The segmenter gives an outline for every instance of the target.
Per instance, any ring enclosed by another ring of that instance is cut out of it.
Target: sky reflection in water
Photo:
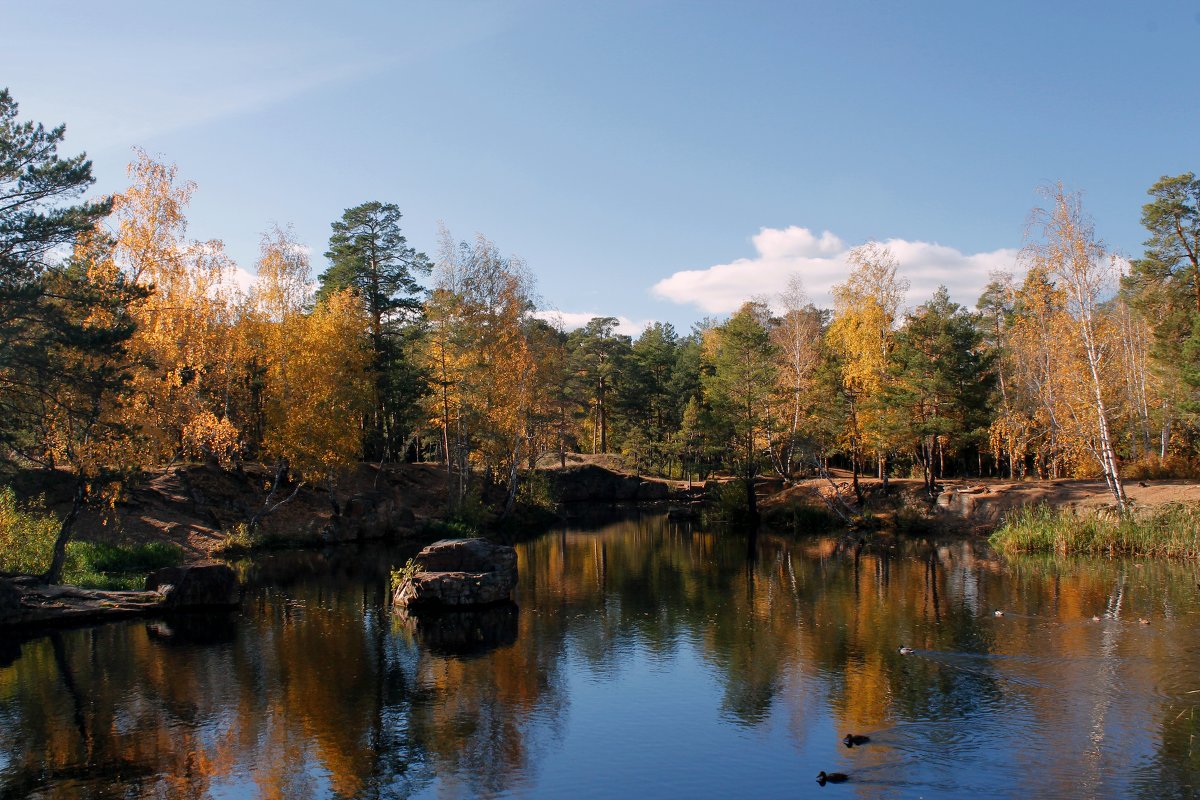
[[[1200,609],[1196,564],[1035,559],[998,561],[977,543],[912,540],[859,545],[852,539],[759,536],[752,549],[744,536],[694,529],[648,515],[592,529],[562,529],[521,545],[517,607],[429,620],[397,617],[386,607],[386,572],[412,552],[345,549],[265,558],[243,567],[251,588],[242,612],[67,630],[0,650],[0,798],[203,797],[792,797],[822,790],[857,797],[1193,797],[1200,791]],[[846,772],[851,782],[822,789],[813,780],[819,770]],[[839,741],[848,732],[870,734],[871,743],[848,750]],[[896,652],[901,643],[918,649],[911,657]]]

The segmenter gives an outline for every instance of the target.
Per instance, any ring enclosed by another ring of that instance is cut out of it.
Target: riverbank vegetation
[[[183,552],[174,545],[162,542],[150,542],[138,544],[120,544],[98,541],[73,541],[66,545],[62,576],[64,582],[83,588],[100,589],[143,589],[146,574],[159,568],[179,564],[183,558]],[[0,490],[0,574],[42,574],[50,567],[61,522],[37,499],[23,504],[18,502],[11,488],[3,486]]]
[[[1200,389],[1200,183],[1190,173],[1154,183],[1142,218],[1150,236],[1144,256],[1128,263],[1111,254],[1096,235],[1077,194],[1053,185],[1031,218],[1030,237],[1011,274],[995,275],[973,311],[953,302],[945,288],[911,303],[898,258],[884,243],[870,242],[852,250],[831,310],[815,306],[797,281],[780,297],[752,298],[727,319],[701,319],[688,333],[654,322],[634,338],[618,332],[618,319],[601,316],[570,332],[537,305],[532,271],[481,234],[463,242],[444,229],[432,258],[408,243],[396,204],[372,201],[351,208],[332,223],[325,268],[314,280],[308,249],[286,226],[265,230],[252,284],[243,287],[221,241],[189,239],[186,210],[196,188],[166,162],[136,150],[128,189],[109,199],[79,201],[94,179],[85,156],[59,157],[65,131],[18,120],[15,100],[0,92],[0,460],[9,471],[37,469],[71,475],[73,498],[63,504],[44,577],[61,579],[73,526],[84,503],[114,505],[147,468],[203,459],[230,469],[266,463],[272,475],[237,530],[249,542],[257,526],[305,487],[326,491],[335,515],[341,513],[340,479],[359,462],[434,461],[445,469],[447,516],[466,514],[488,495],[504,519],[532,492],[527,481],[537,465],[565,464],[568,451],[614,454],[634,473],[693,479],[721,473],[739,478],[749,520],[756,518],[758,478],[827,477],[834,466],[851,471],[851,483],[827,509],[840,516],[864,501],[859,476],[920,478],[931,498],[946,476],[1103,477],[1118,508],[1127,510],[1122,463],[1178,474],[1195,472]]]
[[[1172,505],[1134,514],[1100,513],[1083,513],[1071,508],[1057,508],[1040,505],[1019,509],[1008,516],[1004,523],[990,538],[990,544],[1003,553],[1033,553],[1200,558],[1200,509],[1194,506]]]

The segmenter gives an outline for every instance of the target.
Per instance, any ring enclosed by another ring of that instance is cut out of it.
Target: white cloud
[[[230,273],[226,277],[226,283],[245,295],[249,295],[250,291],[257,279],[256,275],[239,266],[234,266]]]
[[[555,310],[536,311],[534,316],[544,320],[566,331],[575,330],[586,326],[591,319],[610,315],[588,312],[567,312]],[[656,320],[649,320],[635,321],[623,316],[617,316],[618,323],[615,329],[617,333],[637,338],[650,325]]]
[[[751,239],[760,255],[765,258],[814,257],[835,255],[845,250],[845,246],[841,240],[829,231],[824,231],[818,239],[809,229],[795,226],[790,226],[785,229],[763,228]]]
[[[828,230],[816,237],[808,228],[790,226],[784,229],[764,228],[751,239],[758,255],[702,269],[679,271],[656,283],[650,291],[658,297],[682,304],[691,304],[708,313],[720,314],[733,312],[750,297],[773,297],[785,291],[790,277],[799,276],[807,293],[818,306],[832,307],[832,286],[844,281],[849,271],[845,257],[850,248]],[[1016,270],[1018,249],[1010,248],[967,255],[954,248],[935,243],[891,239],[882,243],[891,249],[900,263],[900,274],[912,282],[907,301],[913,306],[926,300],[939,285],[946,285],[953,300],[972,309],[993,270]]]

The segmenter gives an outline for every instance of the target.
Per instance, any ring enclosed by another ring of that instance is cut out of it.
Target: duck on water
[[[845,774],[837,772],[827,773],[821,770],[816,779],[819,785],[823,786],[827,783],[842,783],[848,781],[849,777]]]

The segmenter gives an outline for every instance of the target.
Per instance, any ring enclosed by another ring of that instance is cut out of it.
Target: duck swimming
[[[818,775],[816,779],[819,785],[824,786],[827,782],[832,783],[840,783],[845,782],[849,779],[847,775],[838,772],[828,773],[821,771]]]
[[[860,746],[869,742],[870,738],[865,735],[848,734],[848,733],[842,741],[848,749],[854,746]]]
[[[900,655],[909,655],[915,652],[913,648],[905,646],[901,646],[898,651]]]
[[[1002,610],[996,610],[992,613],[997,617],[1003,617],[1006,613]]]

